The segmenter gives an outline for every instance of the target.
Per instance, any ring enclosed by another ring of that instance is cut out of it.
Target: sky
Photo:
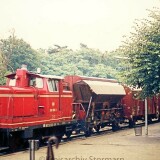
[[[153,7],[160,7],[160,0],[0,0],[0,38],[7,38],[14,30],[16,37],[21,38],[28,43],[35,49],[42,48],[46,49],[52,47],[56,44],[62,46],[67,46],[71,49],[77,49],[80,47],[80,43],[86,44],[89,48],[93,48],[98,49],[104,51],[110,51],[116,49],[120,45],[123,40],[123,36],[129,34],[133,29],[135,19],[140,19],[147,18],[148,14],[147,9],[153,9]]]

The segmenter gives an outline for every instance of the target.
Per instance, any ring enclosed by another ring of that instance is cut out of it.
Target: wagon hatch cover
[[[125,91],[123,86],[118,83],[106,82],[100,81],[96,81],[82,80],[87,84],[88,84],[92,91],[98,95],[126,95]]]

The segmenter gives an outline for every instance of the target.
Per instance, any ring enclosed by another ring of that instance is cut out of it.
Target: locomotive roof
[[[81,82],[84,82],[89,85],[89,86],[92,90],[94,92],[97,94],[106,95],[104,94],[111,95],[126,95],[125,91],[123,86],[118,83],[107,82],[101,81],[94,81],[84,80]]]
[[[49,75],[45,75],[37,74],[38,76],[44,78],[42,77],[46,78],[57,79],[65,79],[63,77],[59,76]]]
[[[32,75],[32,76],[45,78],[58,79],[65,79],[61,76],[49,75],[44,75],[31,72],[27,72],[28,75]],[[13,73],[5,76],[9,78],[15,76],[16,74],[17,73]]]

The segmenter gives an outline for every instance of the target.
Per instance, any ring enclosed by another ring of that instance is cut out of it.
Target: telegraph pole
[[[148,109],[147,98],[145,98],[145,135],[148,136]]]

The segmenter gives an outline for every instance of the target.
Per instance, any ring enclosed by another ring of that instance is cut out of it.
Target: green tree
[[[143,91],[142,96],[147,97],[145,96],[150,96],[157,93],[160,93],[160,11],[159,9],[155,9],[151,11],[149,11],[149,14],[148,19],[140,20],[142,21],[137,22],[135,28],[135,32],[131,34],[131,36],[126,40],[124,45],[122,46],[121,51],[122,52],[124,56],[128,57],[128,60],[124,61],[126,62],[125,68],[129,68],[131,70],[126,70],[123,74],[126,83],[135,87],[141,87]]]
[[[16,70],[16,69],[21,67],[22,64],[26,64],[29,70],[34,71],[40,64],[40,58],[38,52],[31,48],[31,46],[22,39],[18,39],[13,33],[13,35],[6,39],[2,39],[0,40],[1,44],[1,48],[2,56],[5,61],[7,68],[7,70],[12,72]]]
[[[5,60],[1,51],[0,49],[0,85],[1,85],[5,84],[5,80],[4,77],[8,72],[7,73],[7,68]]]
[[[81,43],[80,45],[80,49],[74,51],[70,49],[66,46],[63,47],[58,45],[54,45],[54,48],[50,47],[47,52],[48,52],[48,54],[44,56],[44,57],[41,64],[44,66],[42,72],[46,74],[64,75],[72,75],[76,74],[77,75],[88,76],[92,76],[110,78],[114,78],[116,74],[115,75],[116,70],[114,58],[110,56],[108,52],[103,53],[97,49],[94,49],[90,48],[86,45]]]

